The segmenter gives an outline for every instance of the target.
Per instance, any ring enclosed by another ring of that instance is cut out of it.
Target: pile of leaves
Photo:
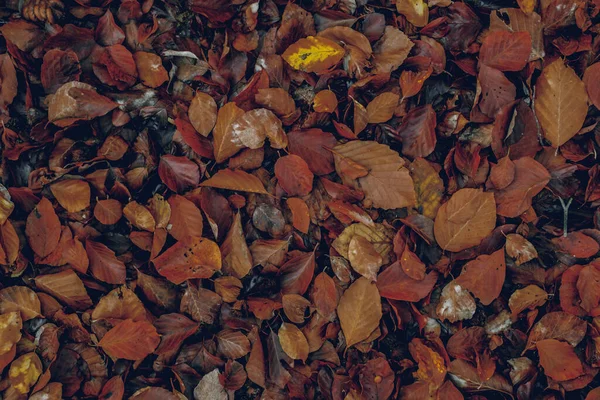
[[[0,220],[0,390],[4,400],[111,399],[330,399],[600,399],[600,314],[600,9],[600,0],[296,0],[67,0],[10,0],[0,11],[0,114],[1,153]]]

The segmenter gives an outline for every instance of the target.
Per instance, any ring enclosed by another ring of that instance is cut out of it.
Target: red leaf
[[[158,172],[161,179],[171,190],[177,193],[181,193],[198,185],[200,178],[200,172],[197,164],[196,164],[185,157],[180,157],[169,155],[165,155],[161,157],[158,169]]]
[[[307,163],[310,170],[316,175],[325,175],[334,171],[333,156],[326,148],[333,148],[337,143],[335,138],[330,132],[325,132],[320,129],[312,128],[314,129],[292,131],[288,134],[289,146],[289,150],[291,153],[301,157]]]
[[[553,339],[545,339],[540,341],[536,344],[539,354],[540,360],[540,364],[543,368],[546,375],[558,381],[564,381],[576,378],[584,374],[583,367],[573,348],[570,344]]]
[[[176,314],[163,314],[153,323],[157,331],[161,336],[161,340],[159,345],[154,352],[157,354],[167,354],[178,350],[184,340],[194,334],[199,329],[199,324],[191,320],[180,314]]]
[[[467,289],[477,297],[484,305],[488,305],[499,296],[505,279],[506,271],[506,267],[504,249],[501,249],[490,255],[484,255],[478,256],[476,260],[471,261],[464,266],[461,275],[455,280],[458,284]]]
[[[60,239],[61,231],[61,225],[52,205],[49,200],[43,197],[35,208],[28,216],[25,231],[28,240],[31,247],[36,254],[41,257],[47,257],[57,247]]]
[[[480,52],[480,62],[492,68],[502,71],[518,71],[524,68],[528,61],[532,47],[531,35],[527,31],[519,32],[495,31],[489,33],[485,38],[482,44]]]
[[[102,243],[87,240],[85,246],[90,263],[89,268],[94,277],[104,282],[114,284],[121,284],[125,283],[126,273],[126,269],[124,263],[116,258],[115,253]]]
[[[52,49],[44,55],[43,63],[41,69],[40,76],[42,84],[47,93],[54,93],[64,84],[71,81],[75,81],[79,80],[81,70],[78,57],[76,53],[70,50],[65,51],[57,49]]]
[[[404,272],[399,262],[395,262],[378,275],[377,280],[377,286],[382,297],[395,300],[400,300],[412,302],[416,302],[421,300],[431,292],[437,280],[438,275],[436,271],[432,271],[421,281],[413,279]]]
[[[95,73],[102,83],[113,86],[122,91],[133,85],[137,80],[138,75],[135,61],[130,51],[119,43],[105,48],[97,60],[92,66]]]
[[[279,271],[282,294],[296,294],[303,295],[308,288],[313,278],[315,266],[315,252],[304,253],[297,251],[290,253],[293,257],[283,265],[282,265]]]
[[[402,154],[408,157],[414,158],[419,157],[426,157],[432,153],[437,142],[435,129],[436,127],[436,115],[431,105],[427,105],[410,110],[403,120],[396,134],[398,138],[402,143]]]
[[[278,180],[279,185],[286,191],[289,196],[304,196],[308,194],[312,191],[313,179],[313,174],[310,170],[307,163],[301,158],[295,155],[289,155],[278,159],[275,165],[275,174]]]

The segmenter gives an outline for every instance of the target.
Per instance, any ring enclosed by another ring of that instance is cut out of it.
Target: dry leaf
[[[429,8],[427,3],[423,0],[396,0],[396,7],[398,12],[406,17],[407,20],[412,24],[418,27],[422,27],[426,25],[428,21],[429,17]]]
[[[77,212],[86,209],[90,204],[90,187],[88,183],[82,180],[62,180],[50,186],[52,193],[61,206],[69,212]]]
[[[489,235],[496,225],[496,208],[493,193],[488,193],[475,189],[461,189],[452,196],[450,200],[441,206],[435,219],[434,228],[435,237],[442,250],[457,252],[478,245],[482,239]]]
[[[536,84],[535,101],[535,111],[545,137],[554,147],[560,147],[573,137],[582,128],[588,109],[588,98],[584,83],[579,78],[573,69],[565,65],[563,60],[559,58],[544,68]]]
[[[287,48],[282,55],[283,58],[292,68],[306,72],[324,73],[335,65],[341,60],[345,53],[344,49],[332,40],[321,37],[308,36],[299,40],[295,43]]]
[[[238,278],[242,278],[248,274],[252,268],[253,264],[251,254],[248,248],[242,226],[241,217],[240,213],[238,212],[235,217],[232,225],[225,239],[220,247],[222,258],[222,267],[224,272]]]
[[[219,171],[211,178],[205,181],[201,182],[200,186],[204,186],[223,189],[255,193],[266,194],[267,193],[261,181],[256,177],[241,170],[236,170],[224,169]]]
[[[573,348],[570,344],[559,341],[555,339],[544,339],[536,343],[540,358],[540,363],[546,375],[558,381],[564,381],[576,378],[584,373],[582,365]]]
[[[309,353],[309,348],[308,343],[303,333],[299,330],[297,326],[289,323],[284,322],[281,326],[278,332],[279,341],[284,352],[291,358],[306,361]]]
[[[4,314],[15,311],[19,311],[23,321],[27,321],[34,318],[41,316],[41,306],[40,301],[36,293],[28,287],[22,286],[10,286],[0,290],[0,313]]]
[[[360,235],[354,235],[350,241],[348,248],[348,258],[353,269],[361,275],[372,281],[376,281],[379,269],[383,263],[383,258],[377,251],[374,245],[367,239]]]
[[[337,311],[342,331],[346,340],[346,345],[348,348],[355,344],[367,339],[370,335],[378,326],[382,315],[381,308],[381,299],[377,286],[366,278],[362,277],[354,282],[343,294],[338,304]]]
[[[472,319],[476,309],[476,304],[473,298],[466,289],[462,288],[460,284],[455,280],[446,285],[442,291],[438,305],[436,309],[436,313],[441,320],[447,320],[452,323],[463,320]]]
[[[28,216],[25,231],[28,240],[31,247],[38,256],[45,257],[49,255],[58,245],[61,233],[61,225],[52,205],[46,198],[42,198],[36,207]]]
[[[154,352],[160,342],[160,338],[154,326],[146,321],[135,321],[128,319],[118,324],[104,335],[97,345],[114,360],[121,358],[129,360],[141,360],[150,354]]]
[[[213,129],[217,121],[217,105],[214,99],[209,95],[203,92],[197,91],[190,104],[188,111],[188,115],[191,123],[196,131],[203,136],[207,137]]]
[[[210,240],[204,238],[192,237],[188,243],[182,242],[178,242],[152,261],[157,271],[157,272],[175,284],[179,284],[188,279],[201,278],[209,278],[217,271],[221,269],[222,264],[221,253],[217,244]]]
[[[505,280],[506,268],[504,249],[501,249],[489,255],[482,255],[469,262],[464,266],[460,276],[455,280],[458,284],[467,289],[472,293],[485,305],[491,304],[500,294]]]
[[[516,315],[527,309],[533,310],[537,307],[542,306],[548,300],[548,294],[542,289],[535,285],[530,285],[522,289],[516,290],[511,296],[508,303],[513,315]]]
[[[375,97],[366,107],[368,123],[382,123],[386,122],[393,117],[396,108],[400,99],[400,95],[390,92],[385,92]]]

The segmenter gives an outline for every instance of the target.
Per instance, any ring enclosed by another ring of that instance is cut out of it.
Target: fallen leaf
[[[570,344],[553,339],[544,339],[536,343],[540,359],[540,363],[546,375],[558,381],[563,381],[576,378],[584,373],[582,365],[573,348]]]
[[[290,358],[304,361],[307,359],[309,352],[309,347],[304,334],[300,331],[296,325],[284,322],[281,326],[278,332],[279,341],[283,350]]]
[[[314,177],[307,164],[301,157],[292,154],[279,158],[275,164],[275,175],[278,179],[278,183],[285,191],[290,196],[304,196],[308,194],[312,191],[313,181]]]
[[[193,237],[188,243],[182,242],[178,242],[152,261],[158,273],[174,283],[179,284],[188,279],[203,278],[210,278],[216,271],[220,270],[222,265],[220,249],[216,243],[210,240],[203,238]]]
[[[436,309],[436,313],[441,320],[447,320],[452,323],[463,320],[467,320],[472,318],[476,310],[476,304],[473,298],[466,289],[462,288],[460,284],[455,279],[443,288],[438,305]]]
[[[156,222],[153,216],[150,212],[145,206],[141,205],[135,201],[131,201],[123,209],[123,214],[125,217],[131,224],[139,229],[146,230],[154,233]]]
[[[460,275],[455,282],[473,293],[485,306],[491,304],[500,294],[505,280],[506,272],[506,266],[504,252],[503,248],[489,255],[479,255],[476,259],[469,262],[464,266]]]
[[[218,351],[227,358],[236,359],[243,357],[250,352],[251,348],[248,338],[242,333],[238,331],[228,330],[223,330],[217,334],[218,347]]]
[[[527,309],[532,310],[546,303],[549,295],[544,290],[535,285],[530,285],[522,289],[516,290],[511,296],[508,304],[514,316]]]
[[[368,123],[372,123],[374,124],[386,122],[392,118],[400,99],[400,95],[390,92],[385,92],[375,97],[366,107]]]
[[[557,311],[545,314],[533,327],[529,333],[526,349],[531,349],[535,348],[537,342],[546,339],[553,339],[565,341],[575,348],[585,337],[587,330],[587,325],[584,320],[563,311]]]
[[[337,311],[342,331],[346,340],[346,346],[349,347],[366,339],[370,336],[371,332],[376,329],[382,316],[380,295],[376,285],[368,280],[367,278],[361,277],[354,282],[343,294],[338,304]]]
[[[485,192],[475,189],[461,189],[452,196],[449,201],[443,204],[438,211],[434,224],[435,237],[442,250],[457,252],[478,245],[482,239],[489,235],[495,227],[496,221],[496,209],[493,193]]]
[[[113,251],[104,244],[90,240],[86,240],[85,247],[90,263],[89,268],[92,274],[98,279],[104,282],[114,284],[124,284],[126,276],[126,268],[123,262],[118,259]]]
[[[90,206],[90,187],[88,183],[82,180],[62,180],[50,186],[52,193],[62,207],[66,209],[69,212],[77,212],[85,209]]]
[[[15,311],[0,314],[0,355],[6,355],[22,337],[21,331],[23,327],[23,321],[21,318],[20,313]]]
[[[213,97],[203,92],[197,91],[190,104],[188,111],[188,115],[191,123],[196,131],[202,136],[207,137],[213,129],[217,121],[217,105]]]
[[[0,290],[0,313],[4,314],[16,311],[20,312],[21,317],[24,322],[34,318],[41,316],[41,303],[36,293],[28,287],[22,286],[10,286]]]
[[[242,225],[240,213],[237,213],[234,218],[233,223],[228,233],[220,247],[222,259],[222,268],[225,273],[232,275],[238,278],[242,278],[249,273],[253,265],[251,253],[247,245]]]
[[[200,186],[210,187],[230,190],[247,192],[264,194],[268,194],[261,181],[256,177],[241,170],[236,170],[224,169],[217,172],[214,176],[207,180],[200,183]]]
[[[544,137],[555,147],[560,147],[573,137],[582,128],[588,109],[588,99],[584,83],[579,78],[576,73],[559,58],[544,68],[536,84],[535,103],[535,113],[544,132]]]
[[[379,269],[383,263],[383,259],[374,246],[369,240],[360,235],[354,235],[350,241],[348,248],[348,258],[353,269],[361,275],[372,281],[376,281]]]
[[[374,207],[386,209],[409,207],[417,203],[412,179],[408,171],[404,166],[404,161],[398,154],[385,145],[369,141],[352,141],[345,144],[336,146],[334,156],[337,170],[340,161],[339,154],[368,169],[368,174],[356,180],[353,184],[355,188],[364,191],[366,199],[371,201]]]
[[[118,324],[104,335],[97,345],[113,359],[142,360],[156,349],[160,342],[160,338],[154,326],[146,321],[135,321],[128,319]]]
[[[398,12],[406,17],[407,20],[412,24],[418,27],[422,27],[426,25],[428,21],[429,17],[429,8],[427,3],[423,0],[396,0],[396,7]]]
[[[161,157],[158,168],[158,172],[161,179],[171,190],[177,193],[181,193],[186,191],[191,188],[196,187],[200,180],[199,166],[185,157],[178,157],[170,155],[165,155]]]
[[[57,247],[60,239],[61,231],[61,225],[52,205],[46,198],[42,198],[35,208],[28,216],[25,231],[29,244],[35,253],[41,257],[46,257]]]
[[[282,55],[283,58],[292,68],[306,72],[324,73],[335,65],[341,60],[345,53],[344,49],[332,40],[321,37],[308,36],[299,40],[295,43],[288,47]]]
[[[53,296],[74,309],[79,310],[86,310],[93,304],[82,281],[73,270],[68,269],[54,274],[40,275],[35,278],[35,283],[39,289]]]
[[[323,131],[319,129],[314,128],[306,130],[294,130],[288,134],[289,144],[289,152],[300,157],[307,163],[310,170],[316,175],[326,175],[334,171],[334,158],[332,153],[326,149],[335,147],[337,141],[331,133]]]
[[[80,120],[90,120],[106,114],[117,107],[117,103],[97,93],[95,88],[88,84],[76,81],[72,81],[64,84],[57,90],[55,94],[50,96],[48,112],[48,117],[49,121],[60,127],[64,127],[69,126]]]
[[[488,35],[484,39],[480,50],[479,61],[488,66],[503,71],[518,71],[524,68],[528,61],[532,48],[531,35],[527,32],[517,32],[513,33],[506,31],[499,31]]]
[[[427,105],[414,108],[407,113],[396,133],[398,138],[402,143],[402,154],[410,158],[425,157],[429,156],[433,151],[437,142],[435,129],[436,127],[436,115],[431,105]]]

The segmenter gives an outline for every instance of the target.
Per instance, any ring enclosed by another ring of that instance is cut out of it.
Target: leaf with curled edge
[[[458,191],[445,203],[439,208],[434,224],[434,232],[436,240],[442,249],[453,252],[457,252],[478,245],[482,239],[489,235],[496,226],[496,207],[493,193],[467,188]]]
[[[480,378],[476,367],[468,362],[461,359],[457,359],[452,361],[448,369],[449,377],[452,382],[460,389],[462,389],[467,392],[476,392],[488,390],[501,392],[512,396],[513,391],[513,387],[506,378],[496,372],[490,379],[484,381]]]
[[[108,98],[97,93],[95,88],[88,84],[76,81],[63,84],[50,99],[48,111],[48,120],[59,127],[66,127],[80,120],[89,120],[106,114],[117,107],[119,105]]]
[[[352,141],[345,144],[339,145],[333,149],[336,168],[339,174],[339,168],[342,161],[341,155],[368,169],[368,174],[353,181],[354,188],[362,190],[365,194],[365,199],[370,201],[375,208],[391,209],[409,207],[416,204],[416,196],[413,181],[408,171],[404,166],[405,162],[398,153],[387,146],[373,141]]]
[[[209,278],[217,271],[221,269],[222,262],[220,249],[216,243],[208,239],[204,238],[193,237],[187,242],[178,242],[152,261],[158,273],[165,277],[172,282],[179,285],[188,279]]]
[[[121,284],[125,283],[126,273],[126,268],[124,263],[116,257],[114,252],[104,244],[87,239],[85,244],[85,248],[89,259],[89,268],[93,276],[104,282],[114,284]]]
[[[585,85],[577,75],[574,70],[565,65],[564,61],[559,58],[544,68],[535,86],[535,111],[540,124],[544,132],[544,137],[555,147],[559,147],[575,136],[584,124],[588,109],[588,98]]]
[[[516,8],[501,8],[503,9],[493,11],[490,15],[490,33],[493,35],[495,31],[522,32],[529,32],[532,42],[532,46],[528,61],[536,60],[545,57],[543,38],[543,26],[540,15],[534,12],[527,14],[521,10]]]
[[[382,316],[381,303],[381,298],[377,286],[365,277],[361,277],[354,282],[343,294],[338,304],[337,311],[342,331],[346,340],[346,345],[348,348],[355,344],[367,339],[378,326]]]
[[[209,179],[200,183],[200,186],[203,186],[230,190],[264,194],[268,194],[260,180],[255,176],[241,170],[224,169],[219,171]]]

